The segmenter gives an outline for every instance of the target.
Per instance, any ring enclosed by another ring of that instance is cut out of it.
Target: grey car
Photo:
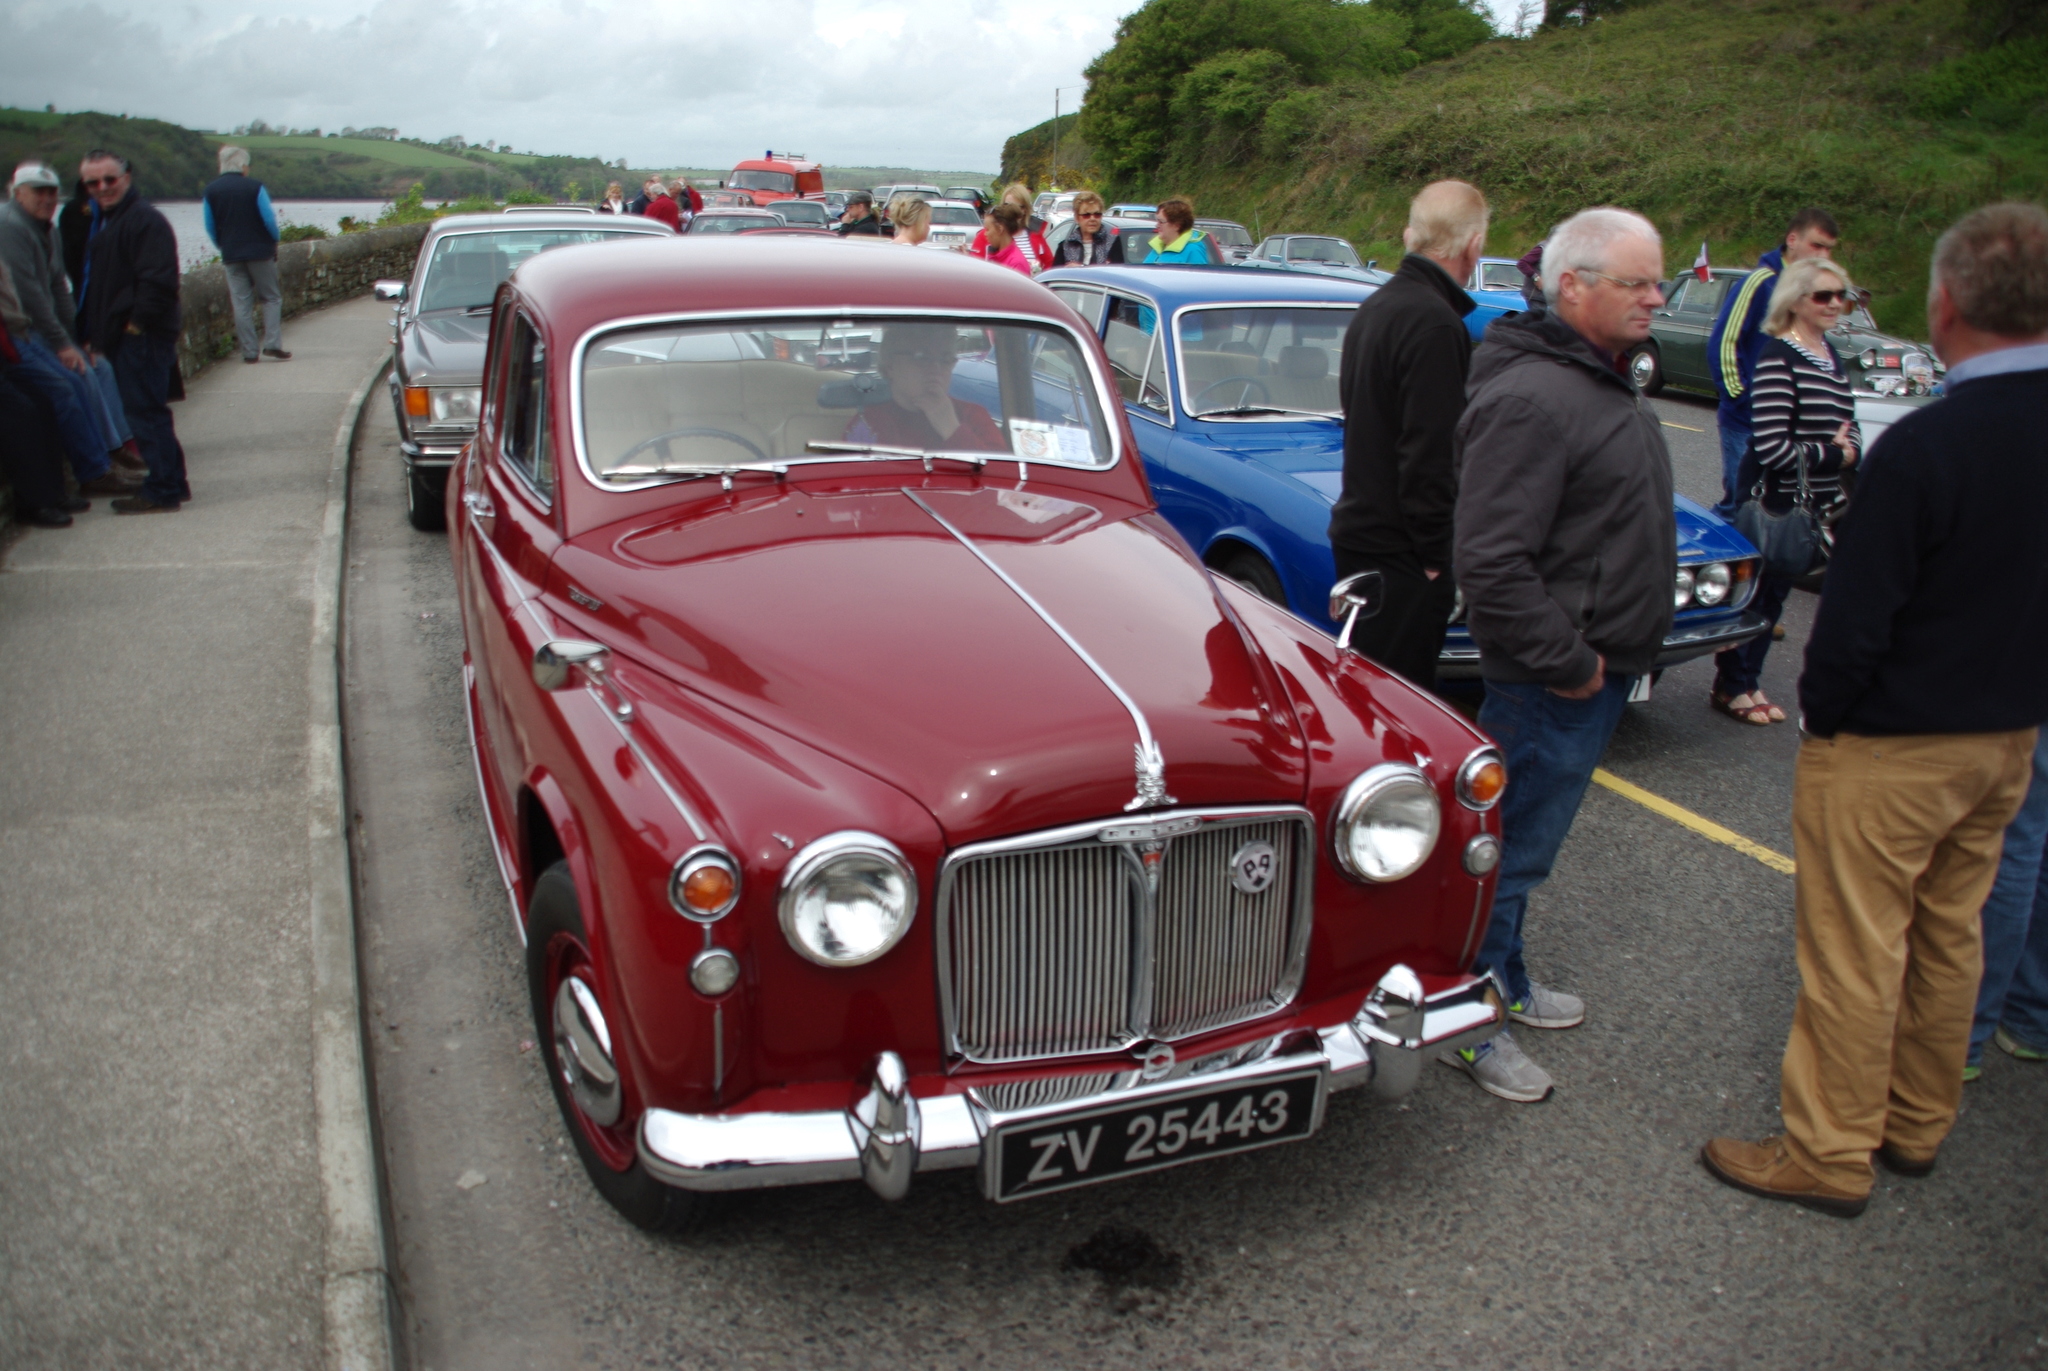
[[[476,429],[488,329],[496,290],[524,260],[549,248],[651,234],[666,237],[672,232],[661,222],[635,216],[601,217],[569,211],[536,211],[516,215],[482,214],[452,216],[436,221],[424,240],[410,281],[382,280],[375,284],[376,297],[395,302],[395,355],[389,378],[407,483],[409,520],[416,529],[437,530],[444,525],[443,500],[448,470]]]

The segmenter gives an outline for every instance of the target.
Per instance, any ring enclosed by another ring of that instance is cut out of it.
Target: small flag
[[[1710,280],[1710,271],[1707,244],[1703,241],[1697,258],[1693,266],[1694,273],[1702,282]]]

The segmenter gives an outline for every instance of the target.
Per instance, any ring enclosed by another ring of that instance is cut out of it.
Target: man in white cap
[[[120,496],[135,490],[140,474],[113,470],[116,456],[127,469],[142,465],[124,446],[131,438],[110,367],[93,365],[74,340],[73,302],[53,224],[61,183],[54,170],[39,162],[26,162],[15,170],[9,199],[0,209],[0,259],[13,281],[27,328],[13,337],[18,360],[9,366],[9,375],[19,384],[31,386],[50,402],[74,474],[84,495]]]

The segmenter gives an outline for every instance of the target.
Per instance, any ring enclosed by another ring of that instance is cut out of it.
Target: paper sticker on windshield
[[[1053,435],[1056,441],[1057,454],[1060,460],[1080,464],[1089,464],[1095,460],[1091,430],[1085,427],[1066,425],[1053,426]]]
[[[1052,424],[1012,418],[1009,423],[1013,451],[1017,458],[1027,461],[1048,461],[1055,457],[1057,451]]]

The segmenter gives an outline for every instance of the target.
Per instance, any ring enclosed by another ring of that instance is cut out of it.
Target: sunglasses
[[[88,178],[83,180],[83,185],[89,190],[95,190],[104,187],[112,187],[118,185],[124,178],[124,174],[118,174],[114,176],[101,178]]]
[[[1814,303],[1824,306],[1840,301],[1845,305],[1851,303],[1850,293],[1845,290],[1817,290],[1809,293],[1809,297]]]
[[[1100,219],[1104,217],[1102,212],[1096,211],[1094,212],[1079,212],[1076,217],[1081,218]]]

